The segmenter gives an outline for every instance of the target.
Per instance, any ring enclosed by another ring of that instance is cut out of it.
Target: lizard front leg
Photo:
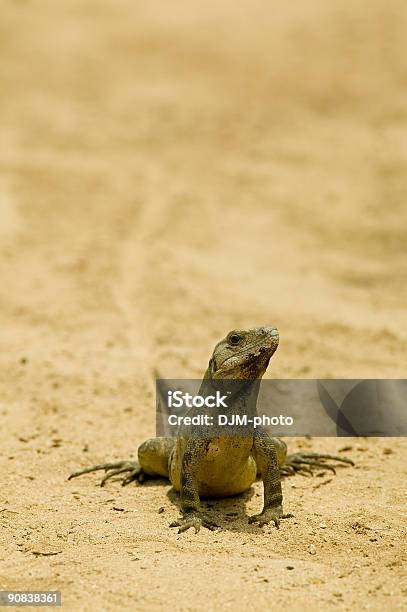
[[[190,438],[187,443],[181,461],[181,481],[180,485],[181,507],[182,516],[177,520],[170,524],[170,527],[178,527],[178,533],[182,533],[192,527],[195,529],[195,533],[199,532],[201,526],[214,531],[218,526],[209,515],[201,510],[199,492],[199,476],[200,466],[203,461],[206,451],[207,443],[204,438]],[[176,455],[173,460],[178,460]]]
[[[283,514],[282,501],[283,501],[280,472],[278,462],[277,450],[273,441],[266,432],[257,429],[254,435],[253,455],[257,465],[258,472],[260,473],[264,488],[264,506],[261,513],[249,517],[249,523],[258,522],[260,527],[272,521],[278,529],[280,519],[292,517],[292,514]]]

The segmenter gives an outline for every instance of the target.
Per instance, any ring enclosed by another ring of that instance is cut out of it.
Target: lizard
[[[240,494],[249,489],[259,476],[263,480],[264,504],[261,512],[249,517],[249,523],[256,523],[261,526],[272,522],[278,529],[280,520],[292,516],[283,512],[281,477],[301,471],[312,472],[316,468],[324,468],[335,472],[335,467],[327,462],[332,461],[353,465],[350,459],[329,454],[305,453],[287,454],[287,445],[282,439],[269,436],[265,430],[260,428],[250,428],[225,435],[217,428],[201,425],[181,424],[175,437],[159,437],[148,439],[138,447],[138,461],[124,461],[100,464],[80,470],[70,475],[70,479],[98,470],[105,470],[106,474],[101,482],[101,487],[111,477],[127,473],[122,479],[123,486],[135,481],[141,484],[147,478],[167,478],[180,494],[181,502],[181,516],[169,526],[178,528],[179,534],[193,527],[197,533],[202,526],[213,531],[219,527],[201,507],[200,502],[201,497],[226,497]],[[236,329],[230,332],[215,346],[202,382],[200,392],[204,392],[225,381],[237,381],[238,386],[227,403],[235,415],[255,409],[259,384],[279,343],[279,331],[273,326],[258,326],[246,330]],[[185,416],[198,415],[199,409],[191,407]]]

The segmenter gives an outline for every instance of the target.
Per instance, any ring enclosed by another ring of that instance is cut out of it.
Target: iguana
[[[326,461],[333,460],[348,464],[354,464],[348,458],[325,454],[307,453],[287,455],[287,446],[281,439],[271,437],[261,428],[246,428],[244,435],[240,430],[236,435],[222,435],[218,428],[181,424],[176,437],[159,437],[146,440],[138,449],[138,461],[124,461],[93,466],[71,474],[69,479],[98,470],[105,470],[107,473],[101,482],[102,487],[109,478],[121,474],[128,473],[122,480],[123,486],[134,480],[142,483],[146,477],[168,478],[181,497],[181,517],[169,526],[179,528],[180,533],[192,527],[198,532],[201,526],[213,530],[218,527],[207,513],[203,512],[200,506],[200,497],[226,497],[236,495],[250,488],[259,475],[263,482],[264,490],[264,506],[262,512],[249,517],[249,522],[264,525],[272,521],[277,528],[281,519],[293,516],[283,513],[282,500],[281,475],[288,475],[300,470],[309,471],[315,468],[335,469]],[[244,330],[233,330],[216,345],[203,379],[201,389],[224,380],[242,381],[245,391],[232,397],[228,404],[233,413],[241,413],[248,409],[246,403],[249,396],[256,399],[257,390],[252,388],[251,396],[246,393],[247,387],[260,382],[279,343],[279,333],[275,327],[263,326]],[[186,415],[193,416],[198,411],[192,407]]]

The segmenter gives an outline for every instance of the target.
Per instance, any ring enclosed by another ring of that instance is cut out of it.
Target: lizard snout
[[[278,341],[279,337],[279,332],[277,328],[276,327],[268,326],[264,326],[261,331],[271,339],[276,340]]]

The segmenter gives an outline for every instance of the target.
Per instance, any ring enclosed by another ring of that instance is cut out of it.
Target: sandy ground
[[[275,377],[406,377],[407,334],[406,177],[407,165],[407,12],[404,0],[278,2],[227,0],[157,2],[125,0],[3,0],[0,21],[0,273],[1,375],[0,386],[2,449],[0,476],[1,589],[61,589],[65,610],[221,610],[228,609],[329,610],[402,609],[406,604],[406,441],[399,439],[351,439],[349,454],[358,466],[341,470],[331,482],[297,476],[284,482],[285,508],[296,515],[279,529],[248,526],[246,515],[261,507],[260,483],[246,497],[217,502],[212,511],[225,530],[178,535],[167,525],[178,516],[176,500],[165,482],[124,488],[113,482],[101,490],[96,475],[67,483],[67,474],[84,465],[134,456],[139,443],[154,433],[154,367],[169,377],[198,377],[204,371],[214,343],[232,328],[269,323],[279,326],[282,341],[268,374]],[[339,451],[345,440],[317,439],[292,444],[321,451]]]

